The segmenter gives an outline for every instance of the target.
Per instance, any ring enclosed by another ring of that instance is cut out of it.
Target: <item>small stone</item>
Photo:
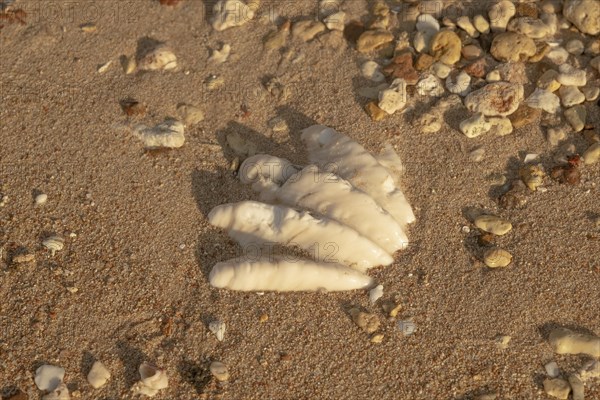
[[[490,51],[493,57],[498,60],[504,62],[512,61],[513,62],[526,61],[531,57],[535,55],[537,51],[535,43],[532,39],[524,35],[514,32],[506,32],[497,35],[494,39]]]
[[[366,61],[361,67],[361,72],[363,76],[368,79],[375,82],[383,82],[385,79],[385,77],[381,71],[381,68],[379,64],[373,61]]]
[[[372,342],[370,343],[378,344],[382,343],[382,342],[384,338],[384,334],[378,333],[376,333],[372,335],[370,341]]]
[[[479,215],[474,221],[475,226],[484,231],[499,236],[505,235],[507,233],[512,229],[512,224],[508,221],[496,216],[490,215]]]
[[[565,400],[568,398],[570,391],[570,386],[568,382],[562,379],[545,379],[543,383],[544,391],[550,396],[560,399]]]
[[[379,94],[379,98],[378,107],[387,113],[392,114],[401,109],[405,106],[407,101],[406,84],[405,80],[399,79],[395,79],[392,83],[388,89],[382,90]]]
[[[223,44],[223,45],[220,50],[213,50],[211,55],[208,60],[209,62],[213,62],[217,64],[221,64],[225,62],[226,62],[230,55],[231,51],[231,46],[228,44]]]
[[[361,34],[357,41],[357,50],[362,53],[366,53],[371,52],[377,49],[382,47],[387,44],[392,42],[394,38],[393,34],[387,31],[383,30],[368,30]]]
[[[462,44],[458,35],[452,31],[447,30],[436,33],[431,40],[431,53],[435,59],[447,65],[453,65],[460,61]]]
[[[467,60],[471,61],[476,59],[482,56],[483,52],[482,53],[482,49],[475,45],[467,45],[462,48],[461,53],[463,57]]]
[[[335,13],[328,16],[324,19],[324,22],[327,28],[331,30],[343,31],[344,30],[346,13],[342,11],[339,11]]]
[[[177,105],[177,111],[180,117],[186,126],[191,126],[196,124],[204,120],[204,114],[201,109],[193,105],[187,104],[182,104]]]
[[[546,90],[550,92],[554,92],[559,89],[561,85],[558,81],[559,72],[553,70],[548,70],[543,73],[537,81],[537,87]]]
[[[583,381],[575,374],[571,374],[568,378],[569,386],[570,384],[573,395],[573,400],[584,400],[585,397],[584,392],[585,392],[584,385]]]
[[[473,18],[473,24],[474,26],[477,30],[478,31],[483,34],[488,34],[490,31],[490,27],[489,23],[483,15],[479,14]]]
[[[469,157],[470,161],[475,162],[481,162],[483,159],[485,154],[485,150],[482,146],[473,150],[469,153]]]
[[[417,17],[416,28],[419,31],[426,31],[431,30],[436,32],[440,30],[440,26],[438,20],[433,16],[429,14],[421,14]]]
[[[369,291],[369,297],[371,304],[375,304],[377,300],[381,298],[383,295],[383,285],[379,285]]]
[[[370,116],[373,121],[380,121],[384,119],[387,115],[387,113],[380,108],[379,107],[376,102],[370,102],[365,106],[365,110],[369,116]]]
[[[34,200],[36,205],[42,205],[46,203],[48,198],[47,194],[41,193],[40,193],[36,195]]]
[[[419,119],[419,124],[421,132],[425,134],[438,132],[442,129],[443,119],[439,113],[431,113],[427,114],[423,114]]]
[[[469,74],[465,71],[461,71],[455,78],[451,75],[446,78],[446,87],[450,93],[457,94],[464,97],[468,95],[471,89],[471,78]]]
[[[515,18],[510,21],[507,26],[508,31],[516,32],[527,36],[532,39],[542,39],[550,34],[550,27],[541,20],[536,18],[526,17],[518,17],[520,18]]]
[[[441,62],[436,62],[432,67],[432,71],[437,77],[441,79],[445,79],[449,76],[452,69],[451,67]]]
[[[288,127],[287,123],[284,118],[279,117],[275,117],[270,120],[269,119],[268,125],[270,129],[274,132],[278,133],[279,132],[287,132],[289,128]]]
[[[557,79],[561,85],[570,86],[585,86],[587,82],[586,73],[585,71],[576,68],[568,64],[563,64],[559,66],[559,75]]]
[[[54,256],[55,252],[58,251],[62,250],[64,247],[64,240],[62,237],[56,236],[51,236],[47,238],[42,242],[42,245],[51,251],[51,256]]]
[[[391,301],[386,301],[382,303],[382,308],[383,310],[389,317],[394,318],[397,316],[402,309],[402,304],[396,304],[395,302]]]
[[[154,48],[143,56],[138,63],[138,69],[143,71],[174,70],[177,66],[177,58],[170,48],[164,45],[159,45]]]
[[[586,101],[593,101],[597,100],[600,96],[600,87],[596,86],[587,86],[585,87],[581,87],[580,89],[581,91],[584,95]]]
[[[97,31],[97,27],[95,24],[91,23],[86,23],[81,25],[80,26],[80,30],[85,33],[92,33]]]
[[[508,348],[509,347],[508,345],[512,338],[510,337],[512,336],[498,336],[496,339],[496,344],[498,347],[499,348],[503,350]]]
[[[499,32],[504,32],[510,19],[516,14],[516,7],[511,1],[507,0],[503,0],[497,3],[496,3],[490,7],[488,15],[492,32],[496,33]]]
[[[506,116],[511,114],[516,111],[523,97],[524,90],[523,85],[505,82],[498,82],[489,84],[480,89],[469,94],[465,99],[465,105],[471,112],[480,112],[487,116]]]
[[[557,146],[560,142],[566,138],[566,133],[564,128],[560,127],[556,127],[554,128],[549,128],[547,132],[547,139],[551,146]]]
[[[582,55],[585,49],[584,43],[580,40],[576,39],[571,39],[573,40],[568,41],[565,47],[567,51],[571,54],[576,55]]]
[[[561,86],[559,90],[559,94],[561,98],[563,106],[568,107],[583,103],[585,100],[585,95],[575,86]]]
[[[413,47],[417,53],[428,51],[431,47],[431,43],[433,38],[437,32],[429,30],[430,31],[418,31],[415,35],[413,39]]]
[[[70,287],[66,287],[66,289],[69,293],[74,294],[78,292],[80,290],[76,287],[72,287],[68,286]]]
[[[93,365],[87,376],[87,379],[90,385],[95,389],[97,389],[105,385],[112,375],[110,373],[103,363],[96,361]]]
[[[417,58],[415,65],[415,69],[419,71],[423,71],[428,69],[433,64],[435,60],[433,57],[426,53],[421,53]]]
[[[536,121],[541,114],[541,110],[527,106],[526,104],[521,104],[518,109],[514,113],[510,115],[510,119],[512,123],[513,128],[518,129],[524,126],[526,126]]]
[[[210,365],[210,371],[211,373],[218,381],[223,382],[227,381],[230,377],[227,366],[223,363],[218,361],[213,361]]]
[[[560,109],[560,98],[553,93],[540,88],[536,88],[534,92],[525,100],[525,104],[532,108],[539,109],[547,112],[551,114],[557,113]]]
[[[153,127],[150,127],[140,124],[133,127],[133,134],[142,141],[146,149],[169,148],[177,148],[182,147],[185,142],[184,130],[184,126],[180,121],[172,120],[168,120]]]
[[[439,97],[443,95],[445,91],[443,84],[439,78],[432,74],[428,74],[421,79],[416,85],[417,93],[421,96]]]
[[[569,53],[562,47],[558,46],[550,49],[550,51],[544,56],[547,58],[555,64],[559,66],[563,64],[567,61],[569,57]]]
[[[260,323],[265,323],[267,322],[269,318],[268,314],[264,313],[260,315],[259,320]]]
[[[222,31],[234,27],[242,26],[253,18],[255,13],[255,9],[259,2],[252,2],[247,5],[247,4],[240,0],[218,0],[213,7],[213,16],[211,22],[213,28],[218,31]]]
[[[579,132],[583,130],[586,121],[587,113],[585,106],[581,105],[577,105],[573,107],[568,109],[564,113],[565,118],[573,128],[575,132]]]
[[[513,127],[510,119],[506,117],[495,117],[488,120],[491,126],[490,132],[498,136],[504,136],[513,133]]]
[[[559,376],[560,374],[560,370],[558,364],[554,361],[552,361],[544,365],[547,375],[551,378],[555,378]]]
[[[597,39],[590,40],[585,47],[585,49],[584,53],[589,56],[592,57],[600,55],[600,38],[595,38]]]
[[[412,55],[408,52],[406,52],[396,56],[392,59],[392,62],[383,69],[384,72],[394,78],[399,78],[404,80],[408,85],[412,85],[416,84],[419,78],[419,75],[413,66],[413,60]]]
[[[370,334],[374,332],[379,328],[380,324],[379,318],[374,314],[363,312],[356,308],[349,309],[350,316],[356,325],[364,331]]]
[[[596,142],[591,145],[583,154],[583,159],[585,164],[588,165],[592,165],[597,163],[600,159],[600,143]]]
[[[298,38],[304,42],[307,42],[311,40],[317,35],[322,32],[326,29],[325,25],[319,21],[311,20],[305,20],[294,23],[292,27],[292,37]]]
[[[467,15],[463,15],[458,18],[456,22],[457,26],[458,26],[466,32],[470,37],[475,38],[479,37],[479,32],[473,25],[470,19]]]
[[[563,6],[563,14],[567,20],[574,24],[581,32],[591,35],[596,35],[600,33],[600,2],[593,0],[566,0]]]
[[[98,73],[102,73],[106,72],[112,63],[112,60],[100,65],[98,65],[97,70]]]
[[[484,133],[488,133],[492,126],[486,120],[482,113],[477,113],[471,117],[461,122],[459,127],[462,133],[469,138],[473,138],[479,136]]]
[[[62,382],[64,377],[65,371],[63,368],[55,366],[49,365],[41,365],[36,371],[34,381],[39,390],[43,390],[52,391],[56,389]]]
[[[224,322],[217,320],[213,320],[215,321],[210,322],[208,327],[210,331],[214,334],[218,340],[219,341],[223,341],[224,339],[225,332],[226,328],[226,326]]]
[[[495,82],[497,82],[501,80],[501,76],[500,71],[496,70],[491,70],[486,76],[486,81],[490,83]]]
[[[526,186],[532,191],[537,191],[537,188],[543,184],[543,179],[545,175],[544,171],[540,166],[530,165],[526,165],[519,170],[519,175],[521,179]]]

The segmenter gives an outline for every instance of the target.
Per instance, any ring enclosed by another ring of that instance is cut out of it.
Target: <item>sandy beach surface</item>
[[[169,378],[169,386],[158,393],[156,399],[473,399],[482,394],[497,392],[497,399],[550,399],[543,391],[544,364],[556,360],[565,378],[591,359],[590,355],[555,355],[546,338],[553,327],[566,326],[578,331],[600,335],[600,195],[600,164],[581,167],[581,182],[573,186],[545,178],[546,191],[530,192],[523,208],[503,209],[497,199],[517,177],[525,156],[534,152],[548,172],[571,144],[579,155],[590,146],[581,133],[569,132],[559,146],[551,146],[539,119],[507,136],[485,135],[468,139],[457,127],[470,113],[462,111],[449,115],[439,133],[421,134],[418,117],[429,110],[431,101],[415,95],[406,109],[375,123],[363,109],[368,101],[357,90],[374,84],[361,76],[360,65],[372,56],[359,53],[347,40],[328,41],[320,36],[307,43],[289,38],[284,50],[263,51],[263,37],[287,19],[316,18],[318,1],[263,2],[257,16],[245,25],[218,32],[209,25],[212,2],[185,0],[173,8],[150,0],[55,1],[19,0],[10,7],[26,10],[25,23],[0,21],[0,194],[4,198],[0,216],[0,393],[7,399],[19,389],[33,399],[42,397],[33,380],[37,367],[48,363],[66,369],[64,380],[73,398],[109,400],[139,398],[130,389],[139,379],[138,366],[145,361],[162,367]],[[393,265],[368,272],[384,287],[384,298],[371,305],[367,291],[331,293],[242,293],[211,288],[207,276],[214,264],[240,254],[240,247],[222,231],[207,224],[206,213],[219,204],[257,198],[229,169],[235,155],[226,145],[225,135],[236,132],[255,143],[259,151],[307,165],[308,159],[299,131],[318,122],[350,136],[370,151],[378,153],[386,142],[394,146],[407,168],[401,183],[417,217],[409,229],[410,247],[396,254]],[[179,103],[194,104],[204,112],[204,120],[186,128],[183,148],[147,152],[128,127],[140,123],[152,126],[178,114]],[[483,247],[471,217],[486,212],[511,220],[514,229],[494,242],[514,255],[508,268],[489,269],[482,262]],[[166,43],[178,57],[175,71],[123,73],[119,57],[134,57],[140,46],[156,41]],[[383,343],[376,344],[349,318],[348,309],[356,305],[380,318]],[[95,391],[85,379],[94,360],[102,361],[113,375],[106,385]],[[369,20],[369,6],[366,1],[346,0],[347,20]],[[212,378],[208,367],[214,359],[227,364],[231,378],[223,384]],[[119,103],[131,98],[147,106],[144,115],[127,117]],[[223,65],[207,61],[212,50],[229,43],[232,55]],[[596,101],[586,103],[588,128],[598,133],[600,114]],[[64,248],[53,255],[40,243],[51,234],[64,237]],[[225,339],[220,342],[206,326],[215,319],[226,323]],[[380,307],[384,300],[403,305],[396,318],[389,318]],[[586,381],[586,399],[600,399],[600,381]],[[417,331],[405,337],[397,321],[413,321]],[[480,146],[486,149],[482,162],[471,162],[468,153]],[[275,132],[268,124],[276,116],[284,120],[289,129]],[[34,261],[14,264],[10,258],[22,253],[34,254]],[[276,79],[289,94],[281,95],[265,88]],[[33,200],[38,193],[47,194],[47,203],[38,206]],[[512,337],[506,349],[498,347],[498,336]],[[525,87],[526,96],[534,91],[536,72]],[[223,86],[211,87],[212,75],[223,79]],[[95,32],[83,32],[82,24],[94,24]],[[486,11],[488,1],[472,5]],[[112,61],[102,74],[97,68]],[[599,83],[597,71],[589,81]],[[587,42],[595,37],[579,35]]]

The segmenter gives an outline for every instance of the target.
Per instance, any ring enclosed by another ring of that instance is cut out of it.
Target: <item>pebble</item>
[[[581,32],[591,35],[596,35],[600,33],[600,2],[593,0],[566,0],[563,6],[563,14],[569,22],[573,23]]]
[[[380,299],[383,295],[383,285],[378,285],[369,291],[369,297],[371,304],[375,304],[378,299]]]
[[[454,65],[460,60],[461,56],[462,43],[460,37],[455,33],[448,30],[437,32],[431,41],[431,53],[435,59],[447,65]]]
[[[364,63],[361,67],[362,76],[372,81],[377,82],[383,82],[385,79],[385,77],[381,71],[380,65],[374,61],[369,60]]]
[[[600,38],[595,38],[597,39],[591,40],[589,41],[585,48],[585,49],[584,53],[589,56],[592,57],[600,55]]]
[[[406,82],[402,79],[395,79],[392,83],[388,89],[382,90],[379,94],[379,98],[378,107],[384,111],[388,114],[392,114],[401,109],[406,105],[407,99],[406,86]]]
[[[211,55],[208,60],[209,62],[213,62],[219,64],[226,62],[230,55],[231,51],[231,46],[228,44],[223,44],[220,50],[213,50]]]
[[[112,375],[110,373],[103,363],[96,361],[93,365],[87,376],[87,380],[90,385],[95,389],[97,389],[105,385]]]
[[[339,11],[335,13],[328,16],[324,20],[325,26],[330,30],[343,31],[345,26],[345,21],[346,13],[343,11]]]
[[[370,334],[378,330],[380,323],[379,318],[374,314],[363,312],[356,308],[351,308],[349,311],[350,316],[355,324],[364,331]]]
[[[31,262],[35,261],[35,255],[32,253],[22,253],[20,254],[14,255],[11,260],[13,264],[19,264]]]
[[[41,400],[70,400],[71,396],[70,398],[69,392],[67,386],[63,383],[61,382],[56,388],[49,393],[43,396]]]
[[[431,48],[431,42],[436,33],[435,31],[418,31],[415,35],[413,39],[413,47],[417,53],[420,53],[426,51]]]
[[[435,60],[433,57],[426,53],[420,53],[416,60],[415,65],[415,69],[418,71],[422,71],[426,70],[433,65],[433,64]]]
[[[170,48],[165,45],[159,45],[154,48],[143,56],[137,65],[138,69],[143,71],[174,70],[177,66],[177,58]]]
[[[569,57],[569,53],[562,47],[558,46],[550,49],[550,51],[544,56],[547,58],[555,64],[559,66],[563,64],[567,61]]]
[[[566,50],[571,54],[576,55],[582,55],[585,49],[584,43],[580,40],[576,39],[571,39],[573,40],[568,41],[565,46]]]
[[[51,236],[42,241],[42,245],[47,248],[51,252],[51,256],[54,256],[56,252],[62,250],[64,247],[64,240],[62,237],[56,236]]]
[[[550,34],[550,27],[541,20],[536,18],[526,17],[519,17],[511,20],[507,26],[508,31],[516,32],[527,36],[532,39],[542,39]]]
[[[37,368],[34,380],[36,385],[39,390],[43,390],[52,391],[58,387],[62,382],[65,374],[65,370],[63,368],[51,365],[46,365],[41,366]]]
[[[438,20],[433,16],[429,14],[420,14],[417,18],[416,25],[416,29],[421,32],[428,31],[434,31],[436,32],[440,30],[440,26]]]
[[[219,361],[214,361],[210,363],[210,368],[209,368],[211,373],[218,381],[223,382],[227,381],[230,377],[227,366],[223,363]]]
[[[36,205],[42,205],[46,203],[48,198],[47,194],[41,193],[36,195],[34,200]]]
[[[491,29],[495,33],[500,32],[504,32],[510,19],[516,14],[516,7],[511,1],[507,0],[503,0],[491,6],[488,13]]]
[[[311,20],[305,20],[294,23],[292,27],[292,37],[298,38],[304,42],[307,42],[311,40],[321,32],[325,31],[326,27],[324,24],[319,21]]]
[[[487,116],[506,116],[515,112],[523,98],[524,89],[523,85],[519,84],[504,82],[489,83],[481,89],[475,91],[466,96],[465,101],[465,105],[471,112],[480,112]]]
[[[222,31],[234,27],[242,26],[254,17],[254,7],[251,7],[242,1],[240,0],[220,0],[214,3],[211,23],[213,28],[218,31]]]
[[[476,217],[474,221],[475,226],[483,231],[499,236],[505,235],[507,233],[512,229],[512,224],[508,221],[496,216],[492,215],[481,215]]]
[[[476,59],[482,56],[483,53],[481,48],[475,45],[467,45],[462,48],[461,53],[464,59],[471,61]]]
[[[399,78],[404,80],[407,85],[412,85],[416,84],[419,78],[418,72],[414,69],[413,64],[413,60],[412,56],[409,52],[405,52],[398,55],[393,58],[390,64],[386,66],[383,70],[384,72],[394,78]]]
[[[568,399],[570,391],[570,386],[568,382],[562,379],[557,378],[555,379],[545,379],[543,383],[544,391],[550,396],[560,399],[564,400]]]
[[[540,109],[548,113],[553,114],[557,113],[560,109],[560,98],[553,93],[540,88],[536,88],[534,92],[525,100],[525,104],[532,108]]]
[[[571,386],[573,400],[584,400],[585,397],[584,392],[585,394],[584,384],[582,380],[575,374],[571,374],[568,378],[569,385]]]
[[[585,164],[588,165],[592,165],[597,163],[600,159],[600,142],[596,142],[586,149],[582,156]]]
[[[584,94],[575,86],[562,86],[559,90],[559,95],[560,95],[563,106],[568,107],[583,103],[586,99]]]
[[[575,132],[579,132],[584,129],[587,115],[586,107],[582,105],[577,105],[573,107],[568,109],[564,113],[565,118],[569,123]]]
[[[469,153],[469,157],[470,161],[475,162],[481,162],[483,159],[485,154],[485,150],[482,146],[473,150]]]
[[[109,61],[103,64],[97,66],[97,72],[101,74],[107,71],[111,64],[112,64],[112,60]]]
[[[541,110],[536,108],[532,108],[525,104],[521,104],[517,110],[509,116],[512,123],[513,128],[518,129],[524,126],[526,126],[536,121],[541,114]]]
[[[387,113],[380,108],[379,107],[376,102],[370,102],[365,106],[365,110],[369,116],[370,116],[373,121],[380,121],[384,119],[387,115]]]
[[[422,133],[426,134],[429,133],[435,133],[440,131],[442,127],[443,121],[442,116],[437,113],[430,114],[424,114],[420,117],[419,121],[419,125]]]
[[[554,361],[552,361],[544,365],[547,375],[551,378],[555,378],[559,376],[560,374],[560,370],[558,364]]]
[[[443,95],[445,91],[442,81],[433,74],[428,74],[419,81],[416,86],[417,93],[422,96],[439,97]]]
[[[474,26],[471,21],[469,17],[470,16],[464,15],[457,18],[456,25],[465,31],[470,37],[475,38],[479,37],[480,33]]]
[[[455,78],[451,75],[446,78],[446,87],[450,93],[457,94],[463,97],[468,95],[471,89],[471,77],[466,71],[461,71]]]
[[[179,116],[186,126],[191,126],[196,124],[204,120],[204,114],[202,110],[196,106],[188,104],[183,104],[183,103],[177,106],[177,111]]]
[[[566,132],[564,128],[562,127],[552,127],[554,128],[549,128],[547,132],[547,139],[550,145],[553,146],[557,146],[560,142],[566,138]]]
[[[372,342],[370,343],[378,344],[382,343],[384,338],[384,334],[378,333],[376,333],[372,335],[370,341]]]
[[[85,23],[79,26],[79,27],[82,32],[87,33],[92,33],[97,31],[97,27],[95,24],[91,23]]]
[[[600,357],[600,338],[589,334],[579,333],[572,331],[569,329],[560,327],[553,330],[549,336],[549,342],[555,353],[560,354],[587,354],[596,358]]]
[[[479,14],[478,14],[474,16],[473,20],[473,24],[474,26],[477,30],[478,31],[483,34],[488,34],[490,31],[490,25],[488,21],[483,15]]]
[[[505,336],[507,335],[503,336],[499,336],[495,339],[497,347],[504,350],[505,349],[506,349],[510,346],[508,345],[512,338],[511,336]]]
[[[485,133],[490,132],[491,126],[482,113],[476,113],[476,114],[460,123],[459,128],[463,134],[469,138],[473,138]]]
[[[402,309],[402,304],[396,304],[395,302],[391,301],[386,301],[381,304],[381,305],[384,312],[385,313],[391,318],[395,318]]]
[[[534,40],[522,34],[514,32],[507,32],[496,35],[491,46],[490,52],[494,58],[502,62],[513,62],[526,61],[537,53],[537,49]]]
[[[532,191],[537,191],[538,187],[543,186],[543,179],[545,174],[541,166],[531,165],[526,165],[519,170],[519,175],[524,184]]]
[[[599,56],[597,57],[596,57],[591,60],[590,59],[589,66],[590,66],[594,68],[600,72],[600,56]]]
[[[437,77],[441,79],[445,79],[449,76],[452,69],[451,67],[441,62],[435,62],[432,67],[432,71]]]
[[[133,131],[134,136],[135,136],[143,142],[145,148],[149,149],[166,148],[178,148],[184,145],[185,141],[184,130],[184,125],[180,121],[174,120],[168,120],[153,127],[149,127],[141,124],[134,126]]]
[[[506,117],[495,117],[488,120],[491,126],[491,130],[490,131],[494,134],[498,136],[504,136],[513,133],[513,127],[510,119]]]
[[[388,31],[382,30],[367,30],[361,34],[357,41],[357,50],[362,53],[366,53],[371,52],[387,44],[392,42],[394,39],[394,35]]]
[[[274,132],[287,132],[289,128],[287,123],[286,120],[278,116],[276,116],[268,121],[268,125],[270,129]]]
[[[554,92],[559,89],[561,85],[558,81],[559,72],[550,69],[545,72],[538,78],[537,83],[537,87],[546,90],[550,92]]]
[[[168,378],[164,370],[144,362],[139,366],[139,372],[141,380],[134,385],[131,390],[135,393],[143,394],[152,397],[156,395],[160,389],[164,389],[168,387]]]
[[[586,86],[580,88],[581,91],[584,95],[586,101],[593,101],[597,100],[600,96],[600,87],[596,86]]]
[[[484,258],[483,258],[485,265],[491,268],[500,268],[507,267],[511,263],[512,259],[512,255],[507,251],[503,249],[499,248],[494,248],[492,249],[488,249],[484,254]]]
[[[557,79],[561,85],[570,86],[585,86],[587,82],[586,73],[585,71],[576,68],[568,64],[563,64],[559,66],[559,75]]]
[[[486,76],[486,81],[490,83],[495,82],[497,82],[501,80],[501,76],[500,71],[496,70],[491,70]]]
[[[219,320],[215,320],[211,322],[210,322],[208,326],[208,328],[216,337],[218,341],[223,341],[225,333],[226,327],[225,323]]]

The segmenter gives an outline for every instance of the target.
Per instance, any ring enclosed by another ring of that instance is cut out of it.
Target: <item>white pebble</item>
[[[51,365],[41,365],[36,371],[34,381],[39,390],[43,390],[52,391],[58,387],[62,382],[64,377],[65,371],[63,368]]]
[[[429,14],[422,14],[417,17],[416,27],[417,31],[424,32],[428,31],[432,31],[436,32],[440,30],[440,26],[439,23],[435,17]]]
[[[382,90],[379,94],[379,99],[378,106],[384,111],[388,114],[392,114],[401,109],[406,105],[407,99],[406,87],[406,83],[403,79],[399,79],[399,78],[394,80],[388,89]]]
[[[547,58],[557,65],[561,65],[564,64],[567,60],[569,56],[569,54],[565,48],[561,47],[556,47],[552,49],[546,54],[546,58]]]
[[[383,296],[383,285],[379,285],[369,291],[369,297],[371,304],[375,304],[377,300]]]
[[[461,71],[454,80],[451,75],[447,77],[446,82],[446,87],[448,91],[454,94],[457,94],[464,97],[470,92],[471,86],[471,77],[465,71]]]
[[[452,70],[453,69],[449,66],[441,62],[436,62],[432,67],[433,72],[438,78],[442,79],[446,79],[449,75]]]
[[[482,146],[473,150],[469,153],[469,159],[473,162],[481,162],[483,159],[485,154],[485,150]],[[467,229],[467,234],[470,230],[469,226],[464,226],[463,228],[463,232],[465,230],[464,228],[466,227]]]
[[[559,66],[559,75],[557,79],[561,85],[570,86],[585,86],[587,82],[586,73],[585,71],[576,68],[568,64],[563,64]]]
[[[574,39],[567,42],[566,47],[565,45],[567,51],[571,54],[575,55],[579,55],[583,54],[585,48],[583,42],[577,39]]]
[[[560,371],[558,365],[555,361],[552,361],[544,365],[544,367],[548,376],[552,378],[556,378],[560,375]]]
[[[164,389],[168,387],[168,378],[165,371],[147,363],[142,363],[139,368],[141,380],[132,387],[132,392],[142,394],[152,397],[155,396],[159,390]]]
[[[42,205],[46,203],[48,198],[47,194],[41,193],[35,196],[35,204],[40,205]]]
[[[111,375],[107,368],[100,361],[96,361],[93,365],[87,376],[88,381],[93,388],[97,389],[101,387],[106,384]]]
[[[383,82],[385,79],[385,77],[381,71],[379,64],[374,61],[366,61],[361,67],[361,72],[364,77],[372,81],[377,82]]]
[[[210,368],[209,368],[211,373],[218,381],[223,382],[228,380],[230,376],[228,370],[227,366],[223,363],[218,361],[214,361],[210,364]]]
[[[421,79],[416,85],[417,93],[422,96],[440,97],[444,94],[445,90],[442,83],[440,79],[434,75],[430,74]]]

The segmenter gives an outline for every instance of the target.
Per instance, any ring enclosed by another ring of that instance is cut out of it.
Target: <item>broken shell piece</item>
[[[185,141],[184,130],[184,126],[180,121],[174,120],[168,120],[153,127],[149,127],[141,124],[133,127],[133,134],[137,137],[144,143],[145,148],[149,149],[162,148],[177,148],[182,147]]]
[[[531,191],[536,191],[539,186],[543,185],[543,179],[545,175],[543,170],[540,166],[529,165],[522,167],[519,171],[519,175],[521,179]]]
[[[211,373],[218,381],[223,382],[228,380],[230,376],[228,370],[227,366],[223,363],[218,361],[213,361],[210,365],[209,369]]]
[[[67,387],[66,384],[65,384],[61,382],[54,390],[47,394],[42,397],[42,400],[70,400],[70,395]]]
[[[56,252],[62,250],[64,247],[64,240],[62,237],[56,236],[50,236],[43,241],[42,244],[45,247],[51,252],[51,256],[54,256]]]
[[[201,109],[193,105],[187,104],[179,104],[177,107],[177,111],[182,120],[187,126],[191,126],[196,124],[204,119],[204,114]]]
[[[58,387],[62,382],[64,377],[65,371],[63,368],[51,365],[43,365],[36,369],[34,381],[39,390],[43,390],[52,391]]]
[[[380,92],[378,98],[379,98],[378,107],[385,111],[388,114],[392,114],[401,109],[406,105],[407,99],[406,87],[406,83],[403,79],[397,78],[392,83],[388,89],[385,89]]]
[[[291,208],[278,205],[273,205],[251,201],[243,201],[238,203],[221,205],[212,209],[208,216],[211,224],[227,230],[229,235],[245,248],[254,245],[258,246],[275,243],[287,246],[296,246],[311,253],[316,260],[326,262],[338,262],[363,271],[378,265],[389,265],[394,261],[390,255],[370,240],[354,230],[331,219],[314,217],[308,212],[303,211],[299,212]]]
[[[379,298],[380,299],[383,295],[383,285],[379,285],[369,291],[369,297],[371,304],[375,304]]]
[[[552,331],[549,336],[549,342],[556,354],[588,354],[596,358],[600,357],[600,337],[587,334],[577,333],[565,328],[560,327]]]
[[[209,62],[213,62],[219,64],[226,62],[229,57],[231,50],[231,46],[228,44],[224,44],[221,48],[220,50],[214,50],[208,60]]]
[[[96,361],[93,365],[87,376],[88,381],[93,388],[97,389],[105,385],[111,376],[110,372],[108,370],[102,362]]]
[[[216,337],[218,341],[223,341],[226,329],[226,324],[222,321],[218,320],[214,320],[209,323],[208,328]]]
[[[147,53],[138,61],[138,70],[150,71],[167,70],[172,70],[177,67],[177,58],[170,48],[165,45],[159,45]]]
[[[218,31],[222,31],[232,27],[242,26],[254,17],[256,9],[258,5],[258,1],[251,2],[247,4],[240,0],[220,0],[213,6],[213,17],[211,22],[214,29]]]
[[[139,368],[139,372],[142,379],[131,388],[136,393],[143,394],[151,397],[155,396],[158,392],[160,390],[168,387],[168,378],[165,371],[147,363],[142,363]]]
[[[365,289],[372,286],[373,282],[370,277],[343,265],[331,263],[318,263],[293,257],[289,260],[281,257],[270,257],[254,260],[234,259],[218,263],[213,268],[209,276],[210,283],[213,287],[244,291],[317,291],[321,290],[334,291]]]
[[[102,73],[106,72],[112,63],[112,60],[111,60],[107,62],[98,66],[97,71],[97,72],[102,74]]]

